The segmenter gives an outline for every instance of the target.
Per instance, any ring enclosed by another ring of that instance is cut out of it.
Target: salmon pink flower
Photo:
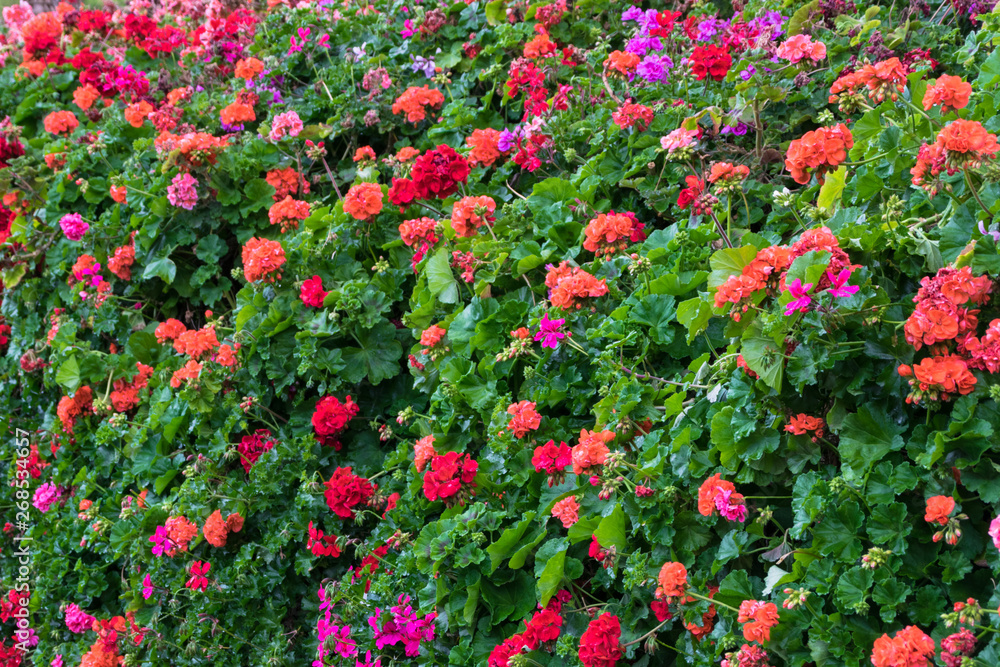
[[[522,438],[530,432],[538,429],[541,422],[541,416],[535,409],[537,403],[526,401],[520,401],[509,406],[507,411],[512,417],[507,427],[513,434],[517,438]]]
[[[559,519],[565,528],[569,528],[579,520],[578,512],[580,507],[575,496],[570,496],[554,504],[551,511],[552,516]]]

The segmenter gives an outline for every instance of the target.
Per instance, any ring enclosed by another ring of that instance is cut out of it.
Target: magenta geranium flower
[[[834,297],[847,297],[853,295],[859,290],[859,286],[852,286],[847,284],[853,271],[849,268],[844,268],[835,276],[828,270],[826,274],[831,282],[831,286],[827,290],[830,295]]]
[[[542,347],[546,347],[556,349],[560,340],[567,336],[561,330],[565,322],[565,318],[550,320],[546,312],[543,316],[539,324],[539,331],[535,334],[534,341],[542,341]]]
[[[803,286],[800,279],[795,279],[787,284],[787,290],[794,299],[786,305],[785,314],[787,316],[797,312],[805,312],[808,308],[812,301],[812,297],[807,294],[814,287],[814,283],[808,283]]]

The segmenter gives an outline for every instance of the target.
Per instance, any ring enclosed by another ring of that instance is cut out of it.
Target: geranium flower
[[[826,274],[832,285],[826,290],[830,295],[838,298],[851,296],[859,290],[859,286],[852,286],[847,284],[853,271],[849,268],[842,269],[835,277],[829,270]]]
[[[787,291],[794,299],[786,305],[784,315],[789,316],[796,312],[805,312],[808,308],[812,301],[812,297],[807,294],[814,287],[813,283],[802,284],[800,279],[796,278],[787,284]]]
[[[547,313],[544,313],[539,324],[539,330],[534,337],[535,342],[541,341],[543,347],[554,349],[558,347],[558,342],[567,336],[561,329],[565,323],[565,318],[555,319],[550,319]]]

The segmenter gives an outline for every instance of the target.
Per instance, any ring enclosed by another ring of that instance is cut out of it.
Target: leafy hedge
[[[2,475],[2,665],[55,665],[648,665],[949,667],[998,664],[1000,510],[1000,321],[994,294],[999,271],[1000,54],[991,2],[699,2],[649,8],[599,0],[457,2],[171,2],[156,10],[137,0],[127,8],[60,7],[36,16],[26,4],[5,8],[0,77],[0,211]]]

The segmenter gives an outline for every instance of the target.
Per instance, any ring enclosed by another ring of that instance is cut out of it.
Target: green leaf
[[[817,201],[817,207],[826,211],[831,214],[840,202],[842,194],[845,188],[846,170],[845,166],[840,166],[833,172],[826,175],[825,180],[820,189]]]
[[[564,549],[559,551],[549,558],[537,582],[537,591],[540,604],[544,607],[559,589],[562,583],[566,559],[566,551]]]
[[[518,544],[528,527],[535,517],[535,512],[529,511],[524,515],[524,519],[514,526],[505,530],[498,539],[488,546],[486,550],[491,560],[491,568],[490,573],[494,573],[504,559],[511,553]]]
[[[447,247],[441,247],[427,262],[424,269],[427,279],[428,288],[433,296],[437,298],[441,303],[450,304],[457,303],[459,295],[457,283],[450,265],[451,256]]]
[[[803,32],[804,27],[809,21],[810,16],[819,9],[819,0],[814,0],[802,6],[793,14],[789,20],[787,31],[787,36],[792,36],[797,35]]]
[[[745,267],[757,257],[758,249],[753,246],[748,245],[738,248],[725,248],[717,251],[710,257],[710,266],[712,270],[708,280],[708,286],[713,289],[719,286],[731,276],[740,275]]]
[[[679,304],[677,308],[677,321],[688,329],[687,343],[691,343],[696,336],[705,330],[712,315],[712,311],[711,306],[700,297],[696,297],[684,301]]]
[[[477,572],[475,583],[466,587],[467,595],[467,599],[463,609],[463,618],[467,626],[472,626],[475,617],[475,613],[480,596],[481,579]]]
[[[895,502],[888,505],[878,505],[873,510],[867,526],[868,533],[873,543],[885,546],[896,554],[901,555],[906,552],[906,538],[914,526],[908,519],[908,512],[906,506],[902,503]]]
[[[346,380],[351,383],[357,383],[366,377],[374,385],[399,374],[400,370],[399,360],[403,354],[402,346],[395,338],[395,328],[390,322],[382,321],[378,326],[357,336],[361,347],[351,347],[343,348],[343,359],[346,365],[343,373]]]
[[[667,345],[673,341],[674,332],[671,326],[676,311],[674,307],[675,301],[672,296],[660,294],[653,294],[644,297],[640,303],[630,311],[630,321],[650,326],[650,334],[652,339],[659,344]]]
[[[485,15],[488,23],[493,26],[500,25],[505,22],[506,16],[504,5],[504,0],[494,0],[486,4]]]
[[[26,263],[21,262],[11,266],[7,267],[0,271],[0,276],[2,276],[3,289],[10,290],[17,286],[26,274],[27,268]]]
[[[62,363],[56,375],[56,382],[68,392],[74,392],[81,386],[80,368],[75,355],[71,355]]]
[[[864,518],[856,501],[850,500],[828,509],[825,518],[813,529],[814,541],[814,547],[818,548],[821,554],[825,556],[833,556],[840,560],[850,561],[861,557],[862,546],[859,537]]]
[[[146,266],[142,278],[144,280],[154,277],[158,277],[168,284],[172,284],[176,276],[177,266],[169,257],[163,257],[153,261]]]
[[[847,609],[864,601],[867,597],[873,583],[874,577],[871,570],[855,566],[842,575],[837,584],[836,595],[839,602]]]
[[[625,524],[625,516],[621,505],[616,505],[610,514],[602,519],[594,534],[601,546],[606,548],[611,546],[615,546],[619,552],[623,551],[627,545],[627,538]]]
[[[760,379],[766,384],[780,392],[781,388],[784,366],[784,350],[778,347],[772,338],[756,335],[743,340],[742,351],[745,362],[749,368],[759,375]]]
[[[865,404],[858,412],[847,417],[839,434],[840,438],[839,450],[845,479],[852,481],[860,479],[873,465],[877,463],[889,453],[901,449],[905,445],[901,435],[905,428],[892,422],[882,406],[874,406]]]
[[[493,624],[498,624],[509,618],[519,619],[529,614],[536,607],[536,597],[534,593],[534,582],[531,576],[524,572],[516,572],[513,580],[495,585],[490,579],[481,579],[481,592],[483,601],[490,610]]]
[[[263,208],[270,207],[273,203],[273,197],[276,189],[263,179],[257,178],[249,181],[244,189],[246,197],[240,207],[241,216],[246,217],[248,213],[257,211]]]
[[[995,86],[1000,79],[1000,49],[995,49],[980,68],[979,74],[976,80],[975,88],[978,90],[987,90]]]

